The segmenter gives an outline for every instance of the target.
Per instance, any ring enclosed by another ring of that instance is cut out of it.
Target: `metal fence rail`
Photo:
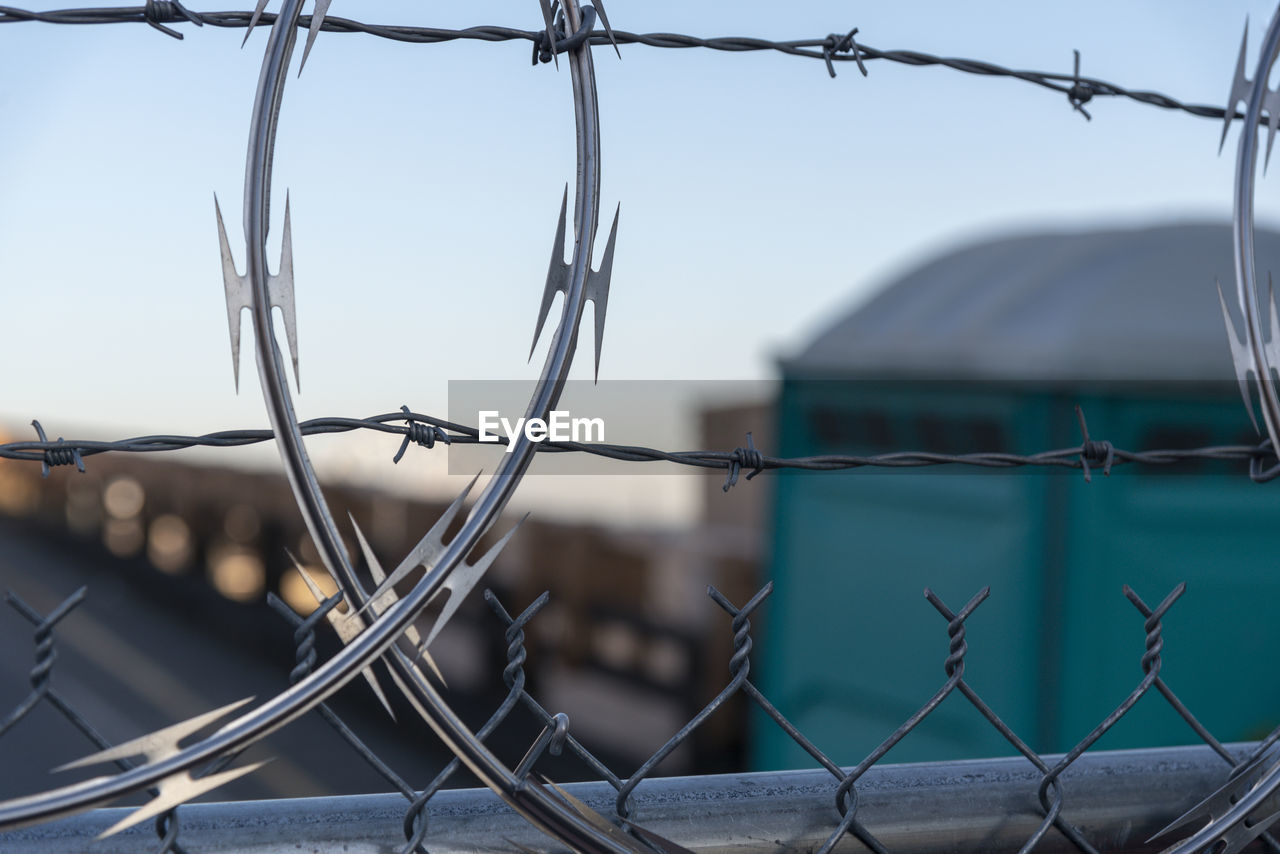
[[[507,646],[506,697],[473,735],[457,720],[425,675],[424,649],[405,651],[396,641],[413,631],[413,619],[442,589],[461,600],[511,534],[473,564],[464,562],[501,512],[536,450],[581,451],[632,461],[661,460],[727,471],[725,489],[766,469],[963,464],[991,467],[1032,465],[1109,471],[1113,463],[1245,459],[1255,480],[1274,478],[1280,467],[1262,471],[1273,445],[1128,452],[1091,438],[1082,415],[1080,446],[1038,453],[949,455],[921,452],[783,460],[761,454],[749,437],[745,449],[680,453],[624,446],[518,443],[453,539],[444,544],[444,530],[462,508],[465,491],[404,567],[425,570],[403,600],[368,555],[377,590],[367,595],[343,546],[302,446],[302,434],[371,429],[402,434],[407,445],[475,441],[474,429],[409,412],[297,424],[270,318],[273,303],[283,310],[292,347],[292,264],[287,203],[280,273],[268,275],[265,254],[275,124],[298,29],[309,33],[303,63],[318,32],[361,32],[383,38],[428,43],[457,39],[529,41],[535,63],[570,56],[579,161],[573,263],[564,264],[564,209],[538,330],[557,289],[564,292],[563,314],[528,410],[545,413],[555,402],[572,363],[585,301],[593,300],[597,373],[615,231],[611,232],[599,270],[590,257],[599,217],[599,123],[590,46],[630,44],[729,51],[765,50],[822,60],[833,77],[836,63],[882,60],[1019,80],[1063,94],[1078,113],[1096,96],[1114,96],[1210,118],[1237,118],[1238,85],[1227,108],[1195,105],[1079,75],[1079,54],[1071,74],[1013,70],[986,62],[872,48],[855,40],[856,30],[798,42],[613,31],[603,10],[567,1],[560,17],[542,0],[545,31],[489,27],[455,30],[369,24],[328,16],[328,0],[301,16],[302,0],[286,0],[280,15],[264,14],[265,0],[252,12],[196,13],[177,2],[148,1],[144,6],[34,12],[0,6],[0,23],[143,23],[181,39],[173,24],[246,28],[272,24],[256,99],[246,172],[247,274],[238,273],[218,211],[233,349],[238,357],[240,309],[251,308],[272,431],[227,431],[202,437],[150,436],[116,442],[49,441],[37,422],[38,441],[0,445],[0,456],[84,468],[84,456],[107,451],[157,451],[277,440],[309,530],[340,591],[303,618],[278,601],[272,603],[295,628],[291,690],[246,713],[194,746],[179,748],[179,741],[245,705],[227,707],[99,755],[117,762],[123,774],[1,805],[13,825],[58,816],[154,784],[155,801],[140,811],[104,811],[3,836],[6,850],[68,850],[103,829],[154,817],[155,840],[134,829],[108,843],[123,850],[297,850],[307,827],[317,831],[307,844],[339,850],[474,850],[482,827],[485,847],[543,848],[546,840],[487,793],[441,791],[464,761],[454,758],[430,781],[408,781],[323,701],[381,657],[402,691],[454,751],[509,804],[568,844],[592,851],[754,848],[925,850],[944,844],[959,850],[1141,850],[1148,836],[1227,778],[1255,765],[1280,736],[1280,729],[1257,744],[1228,748],[1203,726],[1161,677],[1162,619],[1186,590],[1179,584],[1154,607],[1125,587],[1146,635],[1142,649],[1133,650],[1135,686],[1073,749],[1062,755],[1039,756],[965,680],[966,621],[990,594],[984,587],[959,609],[926,590],[924,597],[941,618],[937,637],[943,677],[936,692],[853,768],[842,767],[794,726],[751,681],[751,620],[770,594],[769,584],[740,605],[710,587],[709,598],[728,618],[733,644],[723,690],[644,761],[624,773],[609,767],[574,737],[569,710],[547,709],[526,686],[524,630],[548,601],[545,593],[514,615],[489,592],[485,594]],[[312,708],[399,794],[395,798],[175,807],[257,766],[224,770],[250,744]],[[818,772],[654,781],[662,762],[735,695],[753,703],[812,758]],[[891,750],[954,694],[975,708],[1018,755],[1008,760],[893,767],[880,765]],[[43,704],[69,720],[99,749],[107,745],[73,700],[52,689],[57,628],[84,599],[81,590],[45,616],[11,596],[12,606],[36,628],[30,693],[0,723],[2,736]],[[1090,749],[1146,695],[1159,694],[1207,746],[1195,749],[1089,754]],[[524,756],[503,767],[482,742],[518,707],[544,727]],[[536,775],[541,755],[568,750],[603,782],[562,789]],[[348,646],[318,666],[314,632],[327,620]],[[1262,93],[1254,91],[1246,115],[1250,126],[1277,121],[1261,112]],[[133,772],[125,756],[147,757]]]
[[[761,851],[782,846],[829,852],[857,843],[877,852],[930,850],[940,839],[957,840],[958,850],[1140,850],[1152,834],[1268,750],[1280,733],[1250,745],[1224,745],[1205,729],[1161,677],[1162,619],[1186,590],[1180,584],[1153,608],[1128,587],[1124,592],[1146,631],[1143,649],[1132,651],[1139,680],[1113,711],[1066,754],[1041,756],[1031,749],[965,680],[966,622],[990,595],[984,587],[957,611],[926,589],[925,598],[940,617],[938,637],[944,680],[936,693],[856,766],[843,768],[791,724],[751,681],[751,619],[772,591],[769,584],[740,607],[710,587],[708,597],[728,618],[734,643],[723,690],[627,776],[608,767],[573,735],[569,710],[548,710],[525,688],[525,630],[550,600],[545,592],[514,617],[490,591],[486,597],[506,644],[505,697],[476,735],[484,740],[518,707],[544,725],[542,733],[513,768],[528,785],[541,785],[536,769],[542,753],[569,751],[602,783],[564,789],[589,805],[592,816],[612,815],[624,828],[643,821],[643,833],[656,833],[697,850],[736,847],[735,838]],[[358,839],[373,850],[434,851],[475,844],[477,832],[496,847],[509,838],[536,847],[540,835],[492,796],[442,789],[461,766],[456,757],[421,789],[397,774],[394,758],[379,756],[327,705],[316,710],[366,764],[382,775],[399,797],[323,799],[262,806],[246,803],[181,807],[157,817],[149,844],[137,830],[102,850],[137,850],[140,845],[160,852],[242,850],[274,851],[281,835],[296,844],[299,823],[316,834],[310,843],[322,850]],[[820,771],[670,780],[652,779],[659,764],[737,693],[754,703],[812,757]],[[889,751],[953,694],[971,704],[1020,756],[1001,760],[884,767]],[[69,719],[99,748],[107,744],[70,700],[50,688],[56,658],[56,626],[86,599],[81,589],[44,617],[11,595],[12,607],[35,627],[35,654],[30,693],[0,724],[2,736],[42,701]],[[1089,749],[1149,692],[1162,696],[1206,747],[1089,753]],[[40,847],[83,843],[132,811],[100,810],[86,817],[3,836],[5,850],[48,850]],[[303,619],[273,596],[272,605],[295,627],[293,682],[306,676],[316,661],[315,632],[342,599],[335,594]],[[196,777],[218,773],[225,763],[217,762]]]
[[[905,854],[1014,851],[1038,827],[1037,773],[1019,758],[881,766],[871,769],[859,783],[861,808],[869,830],[891,850]],[[642,788],[645,825],[694,852],[810,851],[821,845],[836,814],[827,795],[831,784],[825,772],[796,771],[656,779]],[[1079,758],[1061,778],[1071,793],[1072,820],[1108,851],[1160,850],[1146,839],[1195,801],[1187,794],[1212,789],[1222,778],[1222,761],[1207,747],[1187,747],[1128,751],[1101,751]],[[189,805],[182,808],[182,834],[192,850],[206,853],[295,854],[299,850],[324,854],[394,850],[383,841],[399,836],[404,802],[392,794],[363,796]],[[544,850],[549,839],[533,830],[486,789],[444,790],[430,801],[430,850],[436,854],[469,854],[478,850]],[[106,809],[5,835],[5,850],[17,854],[58,854],[75,849],[128,813],[122,809]],[[154,842],[143,829],[133,829],[93,844],[95,854],[136,854]],[[568,784],[563,788],[596,810],[607,811],[615,793],[606,783]],[[1051,833],[1036,850],[1047,853],[1075,850],[1065,838]],[[1234,756],[1244,756],[1254,745],[1227,746]],[[849,840],[839,850],[864,850]],[[1044,756],[1052,764],[1062,757]]]

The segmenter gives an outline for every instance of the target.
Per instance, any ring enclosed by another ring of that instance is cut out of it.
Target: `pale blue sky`
[[[605,208],[622,207],[601,378],[754,378],[772,376],[774,361],[894,273],[969,239],[1026,228],[1229,216],[1235,133],[1222,157],[1215,155],[1221,123],[1116,99],[1095,99],[1088,123],[1058,94],[1016,81],[873,61],[865,79],[848,63],[832,81],[821,62],[768,53],[738,54],[631,47],[597,51]],[[182,43],[139,25],[64,27],[27,23],[1,26],[0,269],[9,293],[1,419],[16,426],[39,416],[53,434],[207,431],[265,423],[246,337],[241,395],[234,395],[213,212],[213,193],[221,199],[237,261],[244,268],[240,209],[247,124],[266,31],[240,50],[241,31],[185,28]],[[540,363],[525,365],[563,185],[573,177],[572,106],[566,65],[530,67],[528,43],[403,45],[361,35],[322,34],[304,74],[285,89],[275,177],[277,198],[291,190],[304,417],[413,409],[443,412],[447,378],[533,378]],[[953,3],[738,2],[730,4],[612,0],[606,8],[617,29],[786,38],[819,37],[858,26],[865,44],[984,59],[1013,67],[1069,72],[1073,48],[1082,50],[1084,74],[1197,102],[1221,104],[1228,90],[1246,15],[1252,20],[1251,62],[1272,9],[1263,2]],[[537,29],[541,18],[534,0],[472,4],[335,0],[330,13],[369,21],[454,27],[491,24]],[[1280,220],[1280,195],[1262,184],[1259,217]],[[589,377],[590,344],[584,344],[576,375]]]

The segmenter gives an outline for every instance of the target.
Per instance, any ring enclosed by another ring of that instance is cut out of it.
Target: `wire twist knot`
[[[1086,420],[1082,409],[1078,404],[1075,408],[1082,435],[1080,461],[1086,483],[1092,481],[1091,467],[1101,466],[1105,476],[1109,476],[1114,462],[1115,454],[1115,449],[1111,442],[1104,440],[1092,440],[1089,433]]]
[[[64,439],[60,436],[57,441],[57,447],[51,447],[43,449],[41,460],[42,464],[42,477],[48,478],[51,467],[71,465],[75,465],[80,473],[85,473],[85,466],[79,449],[73,446],[64,446]],[[45,443],[49,441],[45,432],[38,420],[32,420],[32,425],[36,431],[40,442]]]
[[[504,636],[508,644],[506,652],[508,663],[503,672],[504,683],[510,688],[524,684],[525,680],[523,665],[527,658],[527,651],[524,646],[525,636],[523,629],[528,623],[549,601],[549,592],[545,591],[514,619],[509,616],[491,589],[485,589],[484,597],[494,611],[507,625]]]
[[[1179,599],[1186,589],[1186,582],[1181,582],[1170,593],[1154,610],[1148,607],[1132,588],[1125,584],[1123,590],[1124,594],[1145,617],[1144,630],[1146,632],[1145,651],[1141,661],[1143,672],[1147,674],[1158,674],[1161,667],[1161,653],[1163,648],[1162,629],[1162,619],[1171,606]]]
[[[862,58],[861,51],[853,37],[860,31],[855,27],[842,37],[838,34],[829,34],[823,45],[823,56],[830,78],[837,77],[832,58],[834,54],[852,52],[854,60],[863,76],[867,77],[868,73]]]
[[[967,653],[966,629],[964,623],[966,614],[949,621],[947,629],[950,640],[948,657],[944,660],[944,672],[949,677],[959,674],[963,676],[964,664],[964,658]]]
[[[1082,106],[1090,101],[1097,91],[1091,83],[1081,80],[1080,75],[1080,51],[1074,50],[1074,59],[1073,84],[1066,92],[1069,102],[1074,109],[1082,114],[1086,119],[1091,121],[1091,114]]]
[[[419,421],[406,405],[402,405],[401,409],[405,416],[407,430],[399,449],[393,459],[393,463],[398,463],[402,458],[411,442],[429,450],[433,448],[437,439],[447,445],[452,443],[447,433],[437,426]]]
[[[745,467],[751,469],[745,479],[749,481],[764,470],[764,462],[762,454],[755,448],[752,433],[747,432],[747,448],[737,447],[729,457],[729,467],[725,482],[722,487],[723,492],[727,492],[737,484],[741,469]]]
[[[753,643],[750,634],[750,617],[759,606],[772,592],[773,585],[770,581],[740,608],[735,607],[715,586],[709,586],[707,590],[708,596],[725,611],[731,615],[731,629],[734,633],[733,642],[734,652],[730,659],[729,668],[733,683],[739,683],[745,679],[749,672],[750,663],[749,658]]]
[[[180,41],[184,38],[183,34],[163,24],[181,21],[186,21],[203,27],[203,20],[198,14],[190,11],[178,0],[147,0],[143,9],[143,18],[150,26]]]
[[[571,35],[566,35],[564,27],[564,17],[562,13],[557,15],[554,29],[555,41],[553,45],[550,36],[545,30],[541,33],[539,39],[533,43],[533,65],[551,62],[556,54],[564,53],[574,49],[586,42],[594,27],[597,13],[593,6],[588,5],[581,8],[581,26]]]

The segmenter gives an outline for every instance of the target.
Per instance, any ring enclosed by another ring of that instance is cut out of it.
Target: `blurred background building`
[[[726,685],[733,638],[728,617],[704,596],[710,584],[741,605],[768,579],[776,588],[757,618],[752,677],[799,728],[840,762],[856,763],[929,697],[945,679],[946,622],[920,596],[926,585],[957,609],[984,585],[993,592],[970,621],[966,678],[1037,751],[1066,749],[1133,686],[1144,649],[1143,619],[1120,592],[1129,583],[1152,605],[1183,579],[1193,591],[1166,619],[1166,678],[1220,738],[1255,738],[1274,725],[1280,685],[1255,673],[1248,651],[1280,647],[1280,631],[1265,605],[1277,584],[1269,559],[1278,544],[1267,519],[1277,503],[1233,465],[1203,461],[1135,472],[1123,466],[1087,485],[1077,471],[941,469],[831,473],[772,472],[725,492],[722,471],[702,477],[702,513],[681,528],[529,520],[484,581],[514,615],[548,589],[552,599],[527,630],[529,683],[548,710],[569,712],[574,733],[607,762],[633,769]],[[1074,406],[1082,405],[1094,436],[1134,449],[1257,443],[1235,385],[1213,275],[1231,268],[1229,229],[1220,225],[1179,226],[1027,235],[980,242],[928,261],[841,317],[782,365],[778,398],[708,406],[699,414],[700,447],[730,450],[750,431],[758,448],[784,457],[917,450],[1030,452],[1080,444]],[[316,606],[292,558],[324,576],[282,476],[183,462],[180,455],[109,454],[90,457],[87,474],[60,467],[42,480],[38,463],[0,462],[0,586],[18,586],[46,609],[57,601],[51,590],[90,586],[85,613],[65,622],[57,678],[81,692],[117,741],[255,691],[279,692],[294,662],[293,629],[264,603],[272,592],[303,615]],[[434,648],[453,701],[477,727],[504,696],[505,627],[475,595]],[[386,784],[352,766],[325,726],[288,727],[271,741],[277,761],[220,797],[383,790]],[[660,768],[664,773],[800,766],[806,759],[779,729],[761,725],[738,697]],[[444,509],[441,503],[333,483],[325,488],[336,513],[350,513],[386,564],[405,554]],[[422,782],[447,760],[408,708],[391,721],[359,681],[333,701]],[[948,703],[890,755],[897,761],[1005,754],[1010,748],[963,703]],[[1162,703],[1142,705],[1103,746],[1178,744],[1192,735]],[[26,740],[0,740],[0,748],[43,767],[84,753],[53,717],[29,723]],[[7,618],[0,706],[17,703],[26,689],[30,629]],[[493,736],[500,752],[518,752],[537,732],[518,720]],[[565,756],[547,767],[560,780],[595,776]],[[1259,257],[1280,258],[1280,233],[1258,232]],[[333,652],[333,638],[322,629],[321,654]]]
[[[928,586],[956,611],[985,585],[992,594],[966,624],[972,644],[964,676],[1037,751],[1067,751],[1125,697],[1142,673],[1143,618],[1121,592],[1128,583],[1153,607],[1181,580],[1191,589],[1166,617],[1164,678],[1221,739],[1259,739],[1279,721],[1280,683],[1255,673],[1249,652],[1280,645],[1280,628],[1267,608],[1241,607],[1280,594],[1275,568],[1277,496],[1247,478],[1245,465],[1203,461],[1163,467],[1118,467],[1107,479],[1096,465],[1089,485],[1078,471],[939,469],[778,474],[769,575],[777,586],[761,651],[766,693],[818,745],[856,763],[942,685],[948,623],[920,595]],[[1233,265],[1227,225],[1190,225],[1023,235],[973,244],[922,264],[843,317],[782,365],[778,445],[782,457],[923,450],[952,454],[986,451],[1027,453],[1081,444],[1074,406],[1081,405],[1093,436],[1128,450],[1257,444],[1236,383],[1214,277]],[[948,703],[891,753],[891,762],[1000,754],[1012,748],[965,703]],[[1103,744],[1112,747],[1183,743],[1193,734],[1163,703],[1144,703]],[[774,727],[760,726],[753,744],[753,765],[778,769],[804,761],[800,750]],[[1280,259],[1280,233],[1258,232],[1259,270]],[[1238,324],[1231,280],[1225,288]]]

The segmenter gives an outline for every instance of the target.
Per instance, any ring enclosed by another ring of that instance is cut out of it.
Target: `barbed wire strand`
[[[1105,471],[1128,464],[1163,466],[1196,461],[1241,461],[1249,463],[1255,480],[1271,479],[1275,473],[1259,471],[1262,464],[1276,460],[1268,439],[1257,445],[1229,445],[1141,450],[1119,449],[1109,442],[1090,438],[1086,431],[1081,445],[1026,454],[1002,452],[947,453],[909,450],[870,454],[829,454],[787,458],[764,455],[749,438],[747,447],[724,451],[706,450],[670,451],[636,445],[548,440],[535,445],[540,453],[583,453],[625,462],[666,462],[684,466],[727,470],[726,488],[735,484],[740,469],[751,469],[748,479],[758,471],[785,469],[821,472],[868,468],[913,468],[950,465],[997,469],[1033,467]],[[79,459],[109,452],[136,453],[166,452],[198,447],[240,447],[274,440],[274,432],[268,429],[236,429],[194,436],[163,434],[116,440],[60,439],[55,441],[19,441],[0,444],[0,459],[32,461],[51,466],[74,465]],[[492,441],[481,442],[479,429],[425,414],[401,411],[362,418],[324,417],[299,422],[303,436],[337,434],[365,430],[397,435],[425,446],[438,440],[451,445],[493,444],[497,448],[510,443],[505,435],[487,434]]]
[[[1072,73],[1013,69],[985,60],[941,56],[909,49],[880,49],[852,39],[856,29],[846,34],[784,41],[742,36],[703,37],[673,33],[636,33],[614,29],[612,36],[597,32],[586,37],[590,45],[638,45],[669,49],[701,48],[726,52],[774,51],[787,55],[824,61],[831,76],[835,76],[833,63],[853,62],[865,76],[867,62],[881,60],[916,67],[938,66],[973,75],[1014,79],[1063,94],[1073,108],[1089,118],[1081,106],[1096,97],[1117,97],[1152,106],[1207,118],[1223,118],[1228,112],[1221,106],[1189,103],[1159,92],[1134,89],[1101,79],[1080,76],[1078,51]],[[254,13],[247,11],[194,12],[175,2],[150,2],[144,6],[63,9],[40,12],[0,5],[0,24],[26,22],[71,25],[145,23],[181,40],[182,34],[165,25],[190,23],[218,28],[248,28]],[[534,43],[535,59],[550,61],[551,51],[537,52],[547,33],[494,25],[452,29],[417,26],[373,24],[335,16],[325,16],[320,30],[335,33],[358,33],[394,41],[419,44],[436,44],[458,40],[501,42],[522,40]],[[274,23],[276,15],[264,12],[257,21],[264,26]],[[309,30],[311,15],[300,16],[297,27]],[[1231,116],[1244,118],[1232,105]]]

